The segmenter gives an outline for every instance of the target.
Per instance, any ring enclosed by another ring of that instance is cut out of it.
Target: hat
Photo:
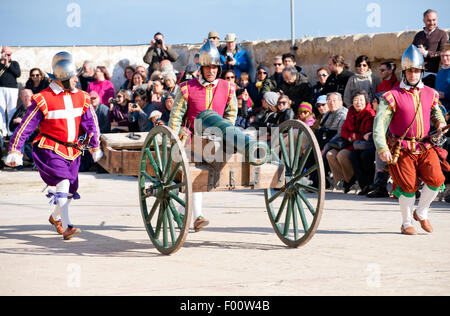
[[[161,117],[162,115],[162,113],[158,110],[154,110],[154,112],[153,110],[149,116],[149,120],[150,119],[154,117],[159,117],[157,116]]]
[[[217,37],[220,41],[220,37],[218,33],[219,32],[214,31],[212,31],[208,33],[208,39]]]
[[[268,105],[273,107],[277,106],[277,101],[278,103],[279,96],[277,93],[273,92],[265,92],[263,96],[264,100],[266,101]]]
[[[326,95],[322,95],[320,96],[319,96],[316,102],[316,106],[318,104],[326,104],[327,102],[327,97]]]
[[[232,33],[228,33],[230,34],[227,34],[225,38],[225,42],[232,42],[237,40],[237,38],[236,34]]]
[[[298,110],[298,112],[309,111],[307,112],[312,112],[312,105],[310,103],[306,102],[302,102],[299,107]]]

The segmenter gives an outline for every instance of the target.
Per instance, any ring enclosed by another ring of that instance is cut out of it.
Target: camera
[[[155,38],[155,43],[158,45],[162,45],[162,40],[157,38],[156,40]]]
[[[233,60],[233,57],[229,55],[228,54],[226,58],[227,62],[229,62]]]
[[[136,103],[132,103],[132,104],[131,108],[136,109],[134,108],[138,108],[137,107]]]

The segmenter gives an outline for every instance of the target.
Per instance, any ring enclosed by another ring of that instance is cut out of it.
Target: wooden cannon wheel
[[[165,126],[155,126],[148,134],[141,151],[140,168],[138,177],[140,206],[145,227],[153,244],[161,253],[169,255],[179,250],[187,237],[192,211],[192,184],[187,156],[181,142],[171,129]],[[179,215],[179,208],[185,208],[184,216]]]
[[[288,120],[279,126],[279,136],[276,140],[277,135],[272,135],[272,141],[278,141],[279,155],[285,166],[285,185],[277,191],[272,189],[265,189],[265,201],[271,223],[276,233],[283,243],[290,247],[298,247],[307,243],[314,235],[318,227],[322,215],[325,196],[325,172],[320,148],[313,132],[306,124],[298,120]],[[307,177],[317,171],[318,181],[318,186],[314,187],[308,182]]]

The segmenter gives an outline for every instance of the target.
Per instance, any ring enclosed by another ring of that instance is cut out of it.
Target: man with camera
[[[148,72],[148,77],[149,79],[154,71],[159,70],[160,64],[163,60],[168,60],[174,62],[178,60],[178,54],[168,45],[166,45],[163,34],[159,32],[154,35],[154,37],[151,41],[150,46],[147,51],[142,60],[149,65]]]
[[[12,51],[10,47],[6,46],[2,48],[0,58],[0,137],[5,137],[13,133],[8,129],[9,123],[15,112],[18,98],[18,89],[17,80],[21,75],[20,67],[18,62],[11,60]]]
[[[231,33],[227,34],[225,38],[226,46],[221,50],[220,55],[221,64],[223,73],[230,69],[235,71],[237,81],[240,77],[241,73],[245,72],[249,73],[250,67],[249,58],[247,53],[237,42],[237,38],[236,34]]]

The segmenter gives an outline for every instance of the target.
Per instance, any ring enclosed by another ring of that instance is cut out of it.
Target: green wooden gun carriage
[[[196,118],[202,122],[186,145],[168,126],[156,126],[148,133],[141,133],[141,140],[127,140],[115,146],[109,137],[123,137],[127,134],[103,134],[102,146],[106,156],[99,163],[110,173],[134,175],[138,176],[139,201],[145,227],[154,246],[163,254],[171,254],[180,249],[187,237],[192,215],[192,193],[197,192],[240,190],[264,190],[265,206],[271,223],[280,240],[290,247],[298,247],[308,242],[317,230],[322,215],[325,193],[324,167],[319,146],[312,130],[303,122],[296,120],[286,121],[279,126],[279,133],[272,134],[270,148],[267,142],[254,139],[219,116],[216,112],[206,110]],[[314,172],[318,174],[318,187],[312,187],[306,178]],[[180,216],[179,208],[184,208],[184,216]]]

